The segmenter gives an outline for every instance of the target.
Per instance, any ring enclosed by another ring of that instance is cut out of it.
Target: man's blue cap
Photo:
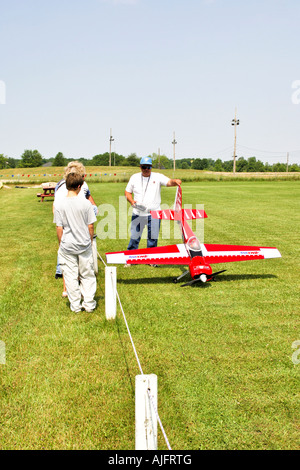
[[[151,165],[152,167],[152,158],[150,157],[142,157],[140,161],[140,165]]]

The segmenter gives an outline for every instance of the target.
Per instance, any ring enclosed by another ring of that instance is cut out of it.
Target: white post
[[[107,320],[116,319],[116,267],[107,267],[106,265],[105,270],[105,311]]]
[[[135,450],[157,450],[157,416],[155,410],[157,410],[157,376],[153,374],[149,375],[140,375],[136,376],[135,385]],[[149,399],[148,390],[152,398],[152,401]]]

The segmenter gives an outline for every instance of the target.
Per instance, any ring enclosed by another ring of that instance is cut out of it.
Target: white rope
[[[116,289],[116,293],[121,310],[124,320],[129,336],[134,352],[138,365],[141,375],[144,375],[138,356],[133,340],[124,311],[122,305],[117,288]],[[173,450],[172,449],[161,421],[157,410],[154,403],[153,398],[150,393],[151,389],[149,388],[148,387],[147,391],[149,398],[151,402],[159,423],[162,432],[169,450]],[[106,263],[104,261],[99,253],[97,251],[97,253],[103,264],[107,267]],[[111,275],[112,277],[112,272]]]
[[[102,258],[98,251],[97,252],[97,253],[100,259],[105,266],[106,268],[107,266],[107,265],[103,259]]]
[[[154,403],[153,398],[150,393],[151,389],[149,388],[148,387],[147,391],[149,398],[151,402],[156,415],[162,432],[166,442],[167,446],[169,450],[173,450],[172,449],[171,447],[165,431],[164,429],[161,421],[157,410]]]
[[[119,295],[117,290],[116,288],[116,292],[117,296],[120,306],[123,316],[128,333],[133,347],[134,353],[136,357],[141,374],[142,375],[144,375],[140,362],[138,357],[134,343],[130,332],[129,328],[124,311],[121,303]]]

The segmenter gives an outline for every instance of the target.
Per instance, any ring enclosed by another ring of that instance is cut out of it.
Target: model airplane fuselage
[[[106,257],[107,263],[114,264],[151,264],[158,265],[162,264],[173,265],[187,265],[190,269],[174,280],[176,282],[189,272],[192,278],[191,282],[183,285],[191,284],[200,281],[204,282],[213,280],[216,275],[224,272],[224,270],[213,273],[211,264],[274,258],[280,258],[281,255],[277,248],[252,246],[211,244],[200,243],[188,223],[189,220],[208,217],[203,210],[182,209],[182,189],[178,186],[175,199],[174,210],[151,211],[152,218],[164,219],[177,221],[180,226],[182,235],[183,243],[179,244],[158,247],[123,251],[110,253],[106,253]]]

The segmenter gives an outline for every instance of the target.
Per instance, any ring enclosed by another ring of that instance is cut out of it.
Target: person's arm
[[[90,194],[89,197],[86,199],[90,201],[93,207],[94,212],[97,217],[99,211],[97,206],[92,196]]]
[[[132,205],[133,205],[137,202],[133,199],[133,197],[132,193],[128,192],[125,189],[125,196],[128,202]]]
[[[169,179],[169,180],[166,186],[169,187],[176,186],[180,186],[182,181],[179,179]]]
[[[91,193],[87,199],[93,204],[91,205],[96,205],[96,204],[92,196],[91,197]]]
[[[94,223],[90,224],[88,224],[88,228],[91,239],[92,243],[93,242],[94,230]]]
[[[62,236],[63,234],[63,227],[61,226],[56,226],[57,236],[59,244],[60,246]]]

